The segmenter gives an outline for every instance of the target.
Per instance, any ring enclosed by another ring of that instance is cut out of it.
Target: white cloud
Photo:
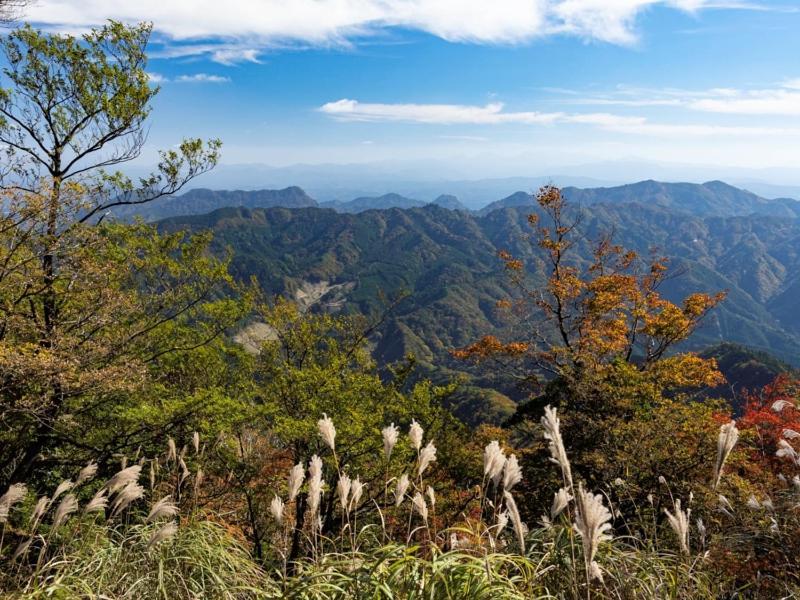
[[[251,48],[221,48],[212,51],[211,56],[214,61],[224,65],[231,65],[243,62],[259,63],[259,50]]]
[[[186,75],[182,75],[176,78],[176,82],[187,83],[227,83],[231,81],[230,78],[202,73],[196,73],[198,74]]]
[[[167,82],[168,80],[167,78],[160,74],[152,72],[147,72],[148,80],[155,84],[159,84]]]
[[[100,24],[111,18],[129,22],[152,21],[158,32],[173,40],[205,40],[223,38],[249,44],[235,56],[224,51],[215,58],[221,62],[257,60],[259,48],[290,43],[318,45],[347,45],[355,39],[376,34],[389,27],[404,27],[426,32],[449,41],[476,43],[521,43],[537,37],[562,33],[618,44],[630,44],[636,40],[635,24],[638,16],[649,7],[659,5],[690,12],[706,8],[755,8],[750,4],[707,0],[494,0],[489,7],[484,0],[267,0],[137,0],[40,0],[28,8],[28,20],[56,28],[81,28]]]
[[[505,111],[502,102],[490,103],[483,106],[448,104],[405,104],[363,103],[350,99],[343,99],[324,104],[319,111],[335,119],[342,121],[383,122],[401,122],[446,125],[497,125],[504,124],[549,125],[568,124],[587,125],[608,131],[629,134],[660,136],[756,136],[779,135],[800,136],[800,128],[784,127],[763,127],[693,124],[654,123],[641,116],[625,116],[606,113],[581,113],[518,111]]]
[[[725,88],[714,88],[706,90],[686,90],[668,89],[656,90],[629,88],[619,88],[613,92],[596,96],[580,97],[580,93],[574,90],[556,91],[566,96],[565,103],[572,104],[603,106],[647,107],[677,107],[687,110],[711,113],[739,115],[788,116],[800,116],[800,79],[788,79],[770,88],[745,89]]]

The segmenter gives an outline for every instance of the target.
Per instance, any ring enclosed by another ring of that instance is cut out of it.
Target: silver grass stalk
[[[194,430],[192,438],[192,444],[195,454],[199,454],[200,448],[200,436],[198,432]]]
[[[426,489],[426,495],[430,504],[431,508],[433,509],[435,508],[436,500],[435,492],[432,486],[428,485]]]
[[[382,429],[382,433],[384,452],[384,456],[387,462],[389,461],[393,450],[399,438],[399,429],[393,422],[390,425]]]
[[[610,522],[612,515],[603,503],[602,496],[593,494],[584,490],[582,484],[579,484],[578,491],[575,498],[577,511],[576,520],[574,526],[582,541],[587,572],[590,578],[596,578],[600,572],[599,565],[593,564],[600,543],[612,539],[608,532],[611,528]]]
[[[425,471],[429,467],[430,463],[436,460],[437,450],[432,441],[431,440],[421,451],[419,457],[419,462],[418,475],[421,477]]]
[[[352,481],[351,493],[351,497],[349,507],[350,512],[357,509],[363,495],[365,484],[361,482],[357,476],[356,479]]]
[[[52,501],[54,502],[58,498],[64,493],[72,489],[74,485],[71,480],[64,480],[58,485],[53,494]]]
[[[510,491],[517,484],[522,481],[522,471],[517,458],[514,454],[511,454],[505,461],[503,473],[503,488]]]
[[[497,521],[495,529],[495,538],[499,537],[507,525],[509,520],[509,516],[508,509],[499,513],[497,517]]]
[[[352,479],[347,475],[342,473],[337,483],[337,492],[341,506],[344,511],[348,511],[350,491],[352,486]]]
[[[333,451],[335,451],[335,444],[336,430],[332,421],[324,412],[323,417],[317,422],[319,433],[324,443]]]
[[[172,538],[177,533],[178,525],[174,522],[168,522],[151,535],[147,545],[148,550],[160,543]]]
[[[273,518],[279,526],[283,526],[284,516],[284,511],[285,507],[284,503],[281,498],[275,495],[270,504],[270,513]]]
[[[418,513],[425,523],[427,524],[428,516],[428,510],[427,505],[424,498],[421,493],[417,492],[414,496],[412,500],[412,504],[414,511]]]
[[[0,505],[4,505],[10,510],[13,506],[21,501],[27,495],[27,487],[21,483],[17,483],[10,486],[6,492],[0,498]]]
[[[84,514],[87,514],[95,512],[101,512],[105,510],[108,504],[108,497],[106,496],[107,490],[104,487],[97,492],[87,504],[84,509]]]
[[[665,508],[664,511],[672,528],[676,534],[679,540],[681,551],[686,555],[690,555],[689,542],[690,521],[691,509],[681,510],[681,499],[676,499],[674,503],[674,514]]]
[[[573,498],[572,496],[566,488],[560,488],[554,495],[554,497],[550,512],[550,518],[552,522],[563,512]]]
[[[177,453],[176,444],[173,438],[169,437],[167,442],[168,450],[166,460],[168,462],[175,461],[177,458]]]
[[[135,465],[121,470],[109,479],[105,486],[109,491],[110,495],[132,483],[138,481],[141,471],[141,465]]]
[[[402,503],[408,490],[410,485],[410,481],[408,475],[404,473],[398,480],[396,485],[395,492],[395,506],[399,507]]]
[[[143,497],[145,493],[144,488],[137,483],[133,482],[129,482],[117,495],[112,505],[112,516],[115,516],[123,511],[135,501]]]
[[[303,483],[305,475],[303,463],[299,463],[290,470],[288,481],[289,495],[289,502],[293,502],[299,493]]]
[[[509,491],[504,491],[504,497],[507,510],[516,534],[518,543],[520,547],[520,553],[524,555],[525,553],[525,526],[520,517],[516,503],[512,495]]]
[[[776,456],[780,458],[788,458],[792,461],[799,464],[798,461],[798,454],[790,444],[784,439],[782,438],[778,440],[778,449],[776,452]]]
[[[503,470],[506,459],[500,447],[499,442],[495,440],[490,442],[484,449],[483,461],[484,463],[484,476],[488,479],[496,483]]]
[[[309,468],[309,496],[308,500],[309,510],[312,517],[316,514],[320,504],[322,492],[322,460],[315,454],[311,460]]]
[[[798,432],[792,429],[788,428],[784,429],[783,428],[782,434],[784,438],[789,439],[795,439],[800,438],[800,432]]]
[[[8,519],[10,512],[14,505],[20,502],[24,498],[27,493],[26,485],[19,483],[10,486],[6,492],[0,499],[0,523],[6,523]]]
[[[204,472],[199,467],[195,475],[194,492],[195,496],[198,496],[199,490],[204,478]]]
[[[79,486],[91,480],[95,477],[98,470],[98,465],[94,462],[89,462],[85,467],[80,470],[78,477],[75,483],[75,487]]]
[[[29,549],[32,543],[34,538],[32,537],[19,544],[17,548],[12,557],[12,561],[15,561],[27,555]]]
[[[59,504],[54,513],[52,528],[56,529],[62,525],[68,519],[70,515],[77,511],[79,506],[76,497],[72,494],[67,494]]]
[[[412,419],[408,435],[411,442],[413,448],[418,451],[421,449],[423,440],[424,430],[416,420]]]
[[[792,403],[786,400],[781,399],[774,402],[771,407],[771,410],[775,412],[781,412],[787,407],[792,406]]]
[[[739,431],[736,427],[735,420],[725,424],[720,427],[720,432],[718,437],[717,454],[714,470],[713,490],[717,488],[721,479],[724,466],[739,437]]]
[[[50,505],[50,500],[47,496],[43,496],[38,499],[30,518],[30,521],[32,529],[36,528],[41,519],[48,509]]]
[[[156,476],[155,465],[158,464],[154,461],[150,461],[149,472],[149,479],[150,489],[153,490],[155,486],[155,480]]]
[[[545,413],[541,420],[543,426],[545,431],[544,436],[549,442],[549,448],[551,455],[551,461],[559,465],[562,471],[562,475],[569,488],[573,489],[573,483],[570,463],[567,456],[560,430],[560,419],[558,418],[556,409],[548,405],[545,409]]]
[[[146,519],[146,522],[150,523],[165,517],[173,517],[178,514],[179,510],[172,500],[172,496],[168,495],[160,499],[154,503]]]

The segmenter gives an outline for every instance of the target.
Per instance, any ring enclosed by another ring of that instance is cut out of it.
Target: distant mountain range
[[[757,214],[794,218],[800,217],[800,202],[788,198],[768,199],[719,181],[713,181],[702,184],[682,183],[665,183],[650,180],[632,184],[612,187],[592,188],[565,187],[562,191],[572,203],[581,205],[642,203],[651,206],[657,206],[671,211],[698,216],[742,216]],[[452,210],[470,210],[454,195],[440,195],[431,203],[394,193],[377,196],[365,196],[346,201],[333,200],[319,203],[299,187],[293,186],[281,190],[229,191],[216,191],[205,189],[194,189],[174,198],[164,198],[145,205],[120,207],[114,211],[115,216],[126,220],[138,215],[146,220],[153,221],[175,216],[204,214],[223,207],[238,206],[246,208],[269,208],[273,207],[296,208],[312,207],[329,208],[341,213],[357,213],[369,210],[404,209],[417,208],[432,204]],[[519,191],[502,199],[492,202],[476,212],[480,215],[486,215],[498,209],[531,205],[531,192]]]
[[[295,297],[312,310],[340,310],[374,315],[383,311],[385,298],[406,294],[373,338],[375,358],[385,365],[413,352],[424,370],[436,378],[463,374],[476,392],[466,405],[482,419],[497,420],[513,410],[514,393],[493,381],[475,381],[448,352],[488,333],[505,333],[494,312],[495,302],[512,292],[496,253],[507,249],[531,266],[532,285],[542,285],[547,275],[539,248],[530,243],[527,215],[538,210],[531,195],[520,191],[477,212],[451,209],[459,205],[454,197],[442,196],[432,205],[397,195],[359,198],[334,209],[321,207],[298,187],[272,192],[192,192],[159,205],[157,214],[206,208],[223,201],[237,204],[202,214],[175,216],[158,222],[161,229],[213,230],[215,251],[233,250],[232,272],[244,281],[254,275],[268,292]],[[683,274],[666,282],[661,292],[675,302],[694,291],[728,291],[727,300],[714,311],[686,347],[699,350],[725,342],[738,343],[771,354],[798,368],[800,361],[800,204],[790,199],[769,200],[720,182],[675,184],[647,181],[619,187],[563,190],[581,215],[584,238],[575,246],[580,263],[586,266],[591,257],[590,240],[612,230],[619,242],[647,256],[654,248]],[[734,385],[763,379],[775,371],[772,363],[759,379],[750,367],[737,370],[736,364],[756,364],[725,346],[720,358],[736,379]],[[486,389],[493,389],[491,406],[485,405]],[[386,207],[399,203],[408,208]],[[264,208],[257,203],[278,204]]]

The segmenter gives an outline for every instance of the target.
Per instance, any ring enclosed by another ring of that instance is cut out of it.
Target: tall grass
[[[165,456],[124,467],[100,486],[95,480],[97,465],[87,465],[74,480],[64,480],[51,494],[38,497],[19,484],[0,497],[0,567],[0,592],[7,598],[222,599],[276,598],[319,599],[500,599],[563,598],[567,599],[718,598],[739,593],[746,597],[748,587],[718,578],[709,566],[705,524],[691,522],[690,499],[684,507],[677,498],[666,511],[654,505],[647,509],[652,516],[662,512],[673,535],[622,534],[611,492],[589,489],[572,473],[555,409],[548,408],[542,424],[563,483],[542,521],[531,528],[521,519],[513,489],[524,478],[517,459],[494,441],[485,448],[482,490],[457,526],[436,530],[437,492],[425,477],[436,456],[436,447],[416,421],[407,432],[414,460],[391,474],[388,459],[399,438],[396,426],[384,428],[382,460],[387,464],[384,482],[370,489],[335,456],[335,425],[324,415],[318,431],[331,456],[338,483],[328,490],[322,457],[314,455],[306,472],[303,463],[293,466],[285,490],[277,490],[268,506],[274,522],[273,552],[259,563],[250,554],[239,531],[227,525],[220,516],[197,509],[196,495],[203,481],[199,464],[188,467],[187,446],[181,450],[169,439]],[[797,526],[787,511],[778,523],[775,503],[797,502],[793,491],[771,503],[756,501],[757,507],[736,506],[726,499],[721,505],[733,542],[745,547],[765,531],[777,534]],[[711,490],[719,487],[723,467],[737,436],[733,424],[721,428],[718,457],[709,467]],[[334,493],[338,526],[324,526],[320,517],[324,499]],[[297,533],[303,541],[300,555],[288,559],[288,540]],[[797,589],[788,581],[774,587],[789,597]],[[147,491],[139,482],[147,462],[151,479]],[[200,440],[195,434],[190,442],[200,463]],[[295,504],[304,498],[305,514],[296,519]],[[754,515],[766,525],[752,524]]]

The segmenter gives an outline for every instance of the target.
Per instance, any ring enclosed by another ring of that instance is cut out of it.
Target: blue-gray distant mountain
[[[597,188],[584,188],[566,187],[561,190],[572,204],[591,205],[599,203],[610,204],[624,204],[637,203],[666,209],[672,212],[705,217],[710,216],[730,217],[757,214],[791,218],[800,217],[800,202],[789,198],[767,199],[750,192],[719,181],[712,181],[701,184],[685,183],[666,183],[649,180],[621,186]],[[482,216],[502,208],[533,206],[532,193],[521,191],[488,205],[479,211]]]
[[[219,191],[200,188],[191,190],[179,196],[163,198],[144,205],[117,207],[112,213],[116,218],[129,219],[138,216],[147,221],[153,221],[175,216],[205,214],[224,207],[267,208],[275,207],[296,208],[317,207],[318,203],[299,187],[293,186],[278,190],[261,190],[245,191],[241,190],[227,191]]]
[[[470,211],[464,204],[460,202],[456,196],[448,194],[443,194],[436,198],[432,203],[432,204],[451,210]]]
[[[341,213],[358,213],[370,210],[384,210],[392,208],[398,208],[405,209],[425,206],[426,202],[421,201],[408,198],[395,193],[389,193],[381,196],[373,197],[361,197],[348,201],[331,201],[320,203],[320,206],[324,208],[331,208]]]

